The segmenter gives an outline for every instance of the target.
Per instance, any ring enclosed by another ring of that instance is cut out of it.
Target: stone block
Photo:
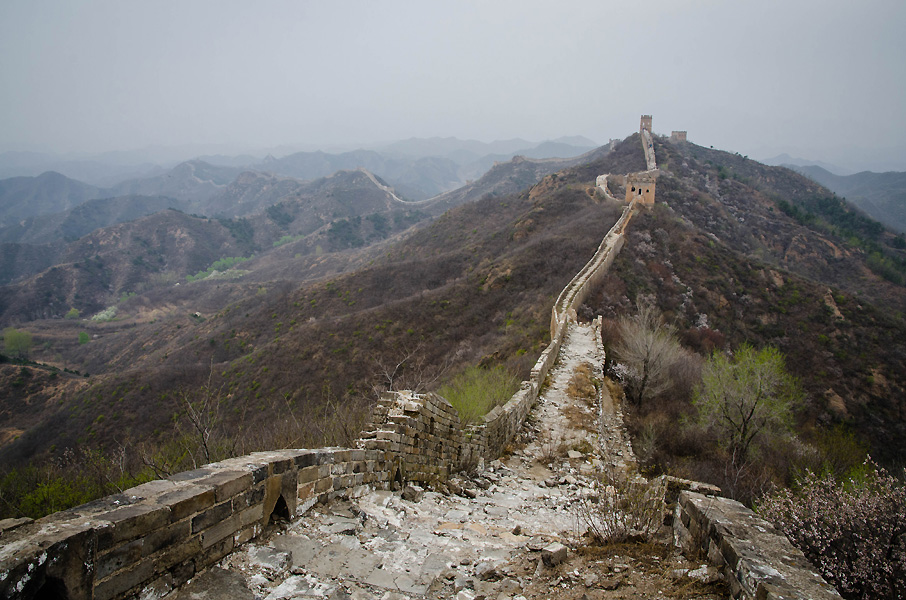
[[[152,557],[154,567],[153,570],[155,574],[159,574],[171,569],[175,566],[189,562],[201,552],[201,540],[199,536],[194,536],[183,539],[179,543],[168,548]]]
[[[191,519],[185,519],[158,530],[150,533],[143,538],[143,556],[147,557],[170,546],[174,546],[190,537],[191,533]]]
[[[247,542],[257,537],[260,533],[261,528],[260,525],[253,525],[242,530],[234,536],[234,546],[238,546]]]
[[[171,521],[175,522],[213,506],[215,502],[215,493],[213,488],[206,486],[189,485],[160,495],[157,499],[159,505],[169,506],[171,513]]]
[[[232,497],[253,486],[253,477],[251,473],[240,471],[230,470],[232,471],[221,471],[199,480],[199,483],[212,486],[215,490],[215,501],[219,502]]]
[[[557,543],[552,543],[541,550],[541,557],[544,564],[548,567],[554,567],[565,561],[567,557],[567,549],[563,544]]]
[[[204,478],[212,473],[212,469],[204,467],[188,471],[181,472],[170,476],[168,479],[172,481],[183,482],[193,481]]]
[[[195,559],[195,567],[196,571],[215,563],[222,559],[232,551],[234,547],[234,540],[233,536],[228,536],[200,553]]]
[[[24,517],[22,518],[9,518],[0,520],[0,535],[13,530],[23,525],[33,522],[31,518]]]
[[[239,531],[242,527],[240,514],[232,514],[230,517],[206,529],[201,533],[202,549],[207,549],[227,536],[231,536]]]
[[[104,579],[97,581],[94,587],[93,596],[94,600],[109,600],[122,595],[149,582],[154,574],[152,559],[145,559],[128,568],[121,570]]]
[[[294,461],[296,468],[300,470],[317,464],[317,452],[312,450],[305,450],[297,455]]]
[[[195,516],[192,520],[192,533],[196,533],[223,521],[233,513],[233,504],[230,500],[212,507],[200,514]]]
[[[302,501],[306,500],[316,494],[316,489],[317,481],[304,484],[300,484],[297,489],[297,496],[298,500]]]
[[[100,517],[113,525],[98,531],[98,549],[103,550],[110,548],[122,542],[146,535],[154,530],[166,527],[170,523],[171,513],[170,507],[151,504],[134,504],[111,511]]]
[[[181,487],[181,484],[168,480],[155,480],[127,489],[123,494],[137,499],[147,499],[154,498],[164,493]]]
[[[141,559],[143,555],[142,549],[143,543],[143,539],[138,539],[127,543],[121,544],[104,553],[99,553],[95,561],[95,578],[102,579],[121,569],[134,563]]]
[[[239,513],[240,525],[242,527],[248,527],[248,526],[262,521],[264,517],[264,510],[263,503],[255,506],[250,507]]]
[[[321,467],[317,465],[312,465],[300,469],[298,472],[297,477],[299,484],[303,484],[312,482],[323,477],[320,471]]]
[[[336,463],[332,465],[330,475],[335,476],[344,475],[351,472],[351,464],[347,462],[341,463]]]
[[[234,513],[240,511],[248,507],[261,503],[265,496],[265,487],[263,483],[259,483],[247,491],[239,494],[232,499],[233,509]]]
[[[294,460],[291,458],[280,458],[274,460],[270,462],[271,470],[271,474],[281,474],[289,470],[294,467]]]

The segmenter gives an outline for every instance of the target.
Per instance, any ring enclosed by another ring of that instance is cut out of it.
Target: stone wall
[[[636,207],[634,202],[625,207],[622,214],[600,244],[595,254],[560,293],[552,309],[551,330],[552,343],[565,328],[566,319],[575,317],[575,312],[587,298],[591,290],[600,283],[624,243],[624,231],[629,222]]]
[[[673,522],[676,543],[688,553],[704,555],[714,565],[721,569],[734,599],[759,600],[839,600],[840,596],[814,569],[802,553],[769,523],[738,502],[715,496],[709,496],[689,491],[681,491],[677,502]]]
[[[605,198],[613,202],[619,202],[611,193],[608,187],[607,182],[609,174],[604,174],[596,177],[596,188],[602,192]]]
[[[324,500],[337,495],[353,495],[366,486],[388,487],[400,462],[377,450],[327,448],[315,450],[288,450],[257,453],[212,464],[132,488],[124,492],[3,531],[0,535],[0,598],[57,598],[106,600],[133,596],[143,589],[147,597],[159,597],[231,552],[235,546],[255,537],[275,518],[288,519],[318,499]]]
[[[657,169],[655,155],[652,138],[650,131],[642,128],[641,134],[644,153],[645,155],[647,172],[654,171]]]

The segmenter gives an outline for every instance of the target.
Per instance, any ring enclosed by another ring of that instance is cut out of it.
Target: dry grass
[[[589,406],[593,406],[597,398],[597,387],[598,383],[593,376],[593,366],[589,363],[582,363],[576,367],[572,376],[567,386],[567,392],[572,398],[583,401]]]

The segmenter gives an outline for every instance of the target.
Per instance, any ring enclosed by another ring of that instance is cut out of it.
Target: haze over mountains
[[[31,216],[0,229],[3,253],[0,322],[33,332],[32,359],[92,375],[88,379],[37,369],[20,382],[15,366],[4,367],[3,456],[22,461],[49,451],[48,439],[60,444],[117,439],[149,440],[166,435],[170,401],[174,393],[198,393],[212,377],[229,392],[228,404],[252,423],[257,417],[246,408],[288,395],[297,410],[316,410],[329,398],[342,403],[369,396],[376,366],[417,348],[423,368],[459,368],[471,364],[507,364],[518,373],[529,367],[545,342],[551,300],[592,253],[620,209],[593,191],[596,175],[645,169],[637,134],[621,143],[566,160],[518,158],[498,164],[472,183],[422,202],[405,201],[389,181],[364,169],[344,170],[310,181],[189,161],[161,176],[120,185],[123,192],[167,190],[176,197],[133,195],[86,201],[87,189],[61,177],[37,178],[30,196],[66,206],[69,189],[81,203],[60,213]],[[884,443],[879,453],[902,447],[906,432],[893,414],[906,405],[903,355],[889,338],[905,332],[904,254],[894,235],[856,213],[815,183],[785,168],[765,166],[740,156],[657,138],[659,205],[633,225],[633,242],[615,267],[623,278],[601,291],[610,300],[586,308],[609,316],[631,309],[634,297],[653,294],[694,344],[707,337],[735,342],[756,339],[781,347],[801,369],[813,399],[809,418],[831,422],[846,417]],[[827,320],[827,289],[845,321]],[[855,344],[863,350],[857,359],[845,349]],[[622,198],[621,184],[615,179],[610,191]],[[102,311],[108,316],[94,322],[85,318]],[[21,180],[9,188],[24,195]],[[74,307],[80,318],[62,318]],[[821,355],[821,369],[808,362]],[[878,423],[870,415],[891,414]]]
[[[901,233],[906,233],[906,172],[888,172],[878,173],[867,171],[843,176],[835,174],[819,166],[796,166],[791,167],[831,190],[885,225]]]
[[[286,163],[305,162],[305,155],[316,155],[321,157],[323,165],[335,160],[337,168],[322,167],[318,170],[298,176],[306,179],[328,175],[342,168],[366,167],[364,164],[354,164],[356,153],[378,153],[382,159],[404,162],[433,157],[448,159],[460,167],[497,160],[507,160],[517,154],[538,158],[576,156],[597,146],[593,141],[581,136],[570,136],[539,143],[517,138],[487,143],[474,140],[460,140],[456,138],[414,138],[382,145],[336,149],[326,148],[292,149],[286,147],[265,149],[260,153],[227,153],[223,148],[210,146],[192,146],[176,148],[152,148],[127,152],[110,152],[96,155],[76,156],[63,156],[50,153],[11,151],[0,153],[0,179],[23,176],[36,176],[51,170],[97,187],[111,187],[130,179],[142,179],[163,173],[180,163],[196,160],[218,166],[254,170],[274,161],[278,163],[294,154],[301,155]]]

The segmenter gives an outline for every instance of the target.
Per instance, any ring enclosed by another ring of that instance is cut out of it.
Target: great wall
[[[475,426],[463,428],[452,405],[436,394],[387,393],[377,402],[372,421],[353,448],[298,449],[256,453],[211,464],[39,519],[0,521],[0,598],[94,600],[130,598],[184,600],[191,598],[436,598],[519,597],[545,569],[554,569],[579,535],[574,505],[594,491],[595,476],[605,469],[635,471],[635,461],[620,409],[620,399],[600,385],[593,408],[579,404],[568,391],[573,374],[583,364],[600,380],[604,356],[599,323],[581,324],[575,313],[609,268],[624,243],[624,233],[634,213],[653,203],[657,173],[650,115],[644,115],[640,132],[648,171],[624,176],[627,205],[588,263],[561,292],[551,311],[551,340],[518,392]],[[789,542],[755,514],[710,486],[670,479],[665,501],[676,509],[663,515],[673,528],[674,543],[692,558],[702,557],[727,584],[733,599],[840,598]],[[603,584],[597,574],[567,575],[565,582],[589,590]],[[614,202],[604,175],[595,182],[604,197]],[[576,414],[597,424],[591,432],[576,425]],[[535,553],[534,571],[524,572],[525,554]],[[571,448],[564,459],[555,457],[555,446]],[[499,460],[507,446],[517,447],[504,461]],[[629,565],[612,565],[614,576]],[[566,586],[562,575],[554,585]]]

